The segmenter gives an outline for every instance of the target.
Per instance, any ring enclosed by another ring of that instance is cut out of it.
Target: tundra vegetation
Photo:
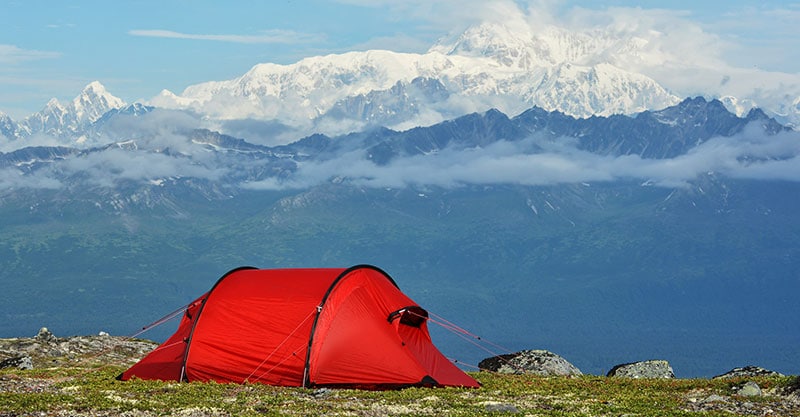
[[[103,351],[81,348],[57,357],[31,354],[32,370],[11,367],[0,370],[0,416],[158,416],[162,415],[203,416],[465,416],[508,415],[535,416],[729,416],[733,415],[800,416],[800,377],[792,376],[703,379],[640,379],[586,375],[580,376],[557,376],[517,375],[482,372],[471,373],[483,386],[477,389],[445,388],[412,388],[382,391],[318,388],[291,388],[252,384],[183,383],[139,380],[118,381],[115,377],[138,358],[147,343],[132,340],[116,341],[114,337],[95,336],[83,338],[92,343],[72,346],[95,346]],[[747,382],[759,384],[761,395],[747,396],[742,394],[741,387]],[[5,339],[23,347],[33,345],[20,339]],[[108,340],[113,342],[97,344],[95,340]]]

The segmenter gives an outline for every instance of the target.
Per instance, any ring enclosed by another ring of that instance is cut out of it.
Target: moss
[[[276,387],[257,384],[245,385],[206,383],[183,383],[135,380],[124,382],[113,379],[123,368],[104,367],[93,369],[60,369],[7,372],[0,373],[0,382],[8,383],[0,387],[0,408],[11,415],[39,413],[66,413],[78,415],[104,415],[135,411],[149,415],[173,414],[180,411],[193,415],[212,416],[325,416],[330,415],[385,416],[465,416],[508,415],[510,410],[517,410],[519,415],[558,416],[635,415],[640,416],[687,416],[703,410],[708,416],[737,414],[735,397],[730,396],[733,381],[698,379],[633,379],[592,376],[568,377],[547,377],[528,375],[502,375],[483,372],[471,374],[484,385],[479,389],[437,388],[414,388],[392,391],[364,391],[344,389],[319,390]],[[788,408],[791,404],[780,405],[779,398],[767,396],[750,403],[755,407],[776,410],[775,415],[790,415],[800,410]],[[798,387],[798,378],[765,377],[755,379],[763,387]],[[710,402],[702,408],[704,399],[712,395],[722,396],[726,401]]]

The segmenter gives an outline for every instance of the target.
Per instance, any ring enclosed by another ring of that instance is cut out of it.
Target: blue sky
[[[423,52],[446,33],[457,31],[492,14],[499,16],[514,9],[556,24],[575,22],[575,15],[600,20],[625,9],[644,10],[649,17],[678,20],[698,30],[720,50],[712,52],[732,66],[755,67],[770,71],[800,74],[800,2],[790,1],[657,1],[460,0],[388,0],[228,1],[195,0],[63,1],[20,0],[0,2],[4,24],[0,28],[0,110],[19,120],[43,107],[51,97],[65,102],[76,96],[85,85],[97,79],[112,93],[128,102],[151,98],[165,88],[178,93],[189,85],[205,81],[231,79],[242,74],[259,62],[289,64],[304,57],[356,50],[381,49],[408,52]],[[631,20],[625,24],[643,25],[647,22]]]

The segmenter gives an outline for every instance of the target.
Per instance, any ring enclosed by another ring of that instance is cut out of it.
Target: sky
[[[100,81],[108,91],[127,102],[146,101],[165,89],[178,93],[190,85],[207,81],[233,79],[259,63],[291,64],[305,57],[371,49],[422,53],[442,37],[488,18],[500,19],[521,10],[533,24],[579,25],[594,24],[637,26],[637,30],[657,30],[666,23],[695,39],[702,39],[705,44],[696,46],[704,56],[711,56],[728,66],[800,74],[800,1],[663,1],[509,0],[326,0],[289,1],[133,0],[118,2],[90,0],[80,1],[0,0],[3,24],[0,28],[0,110],[18,120],[43,108],[52,97],[64,102],[73,99],[88,82]]]

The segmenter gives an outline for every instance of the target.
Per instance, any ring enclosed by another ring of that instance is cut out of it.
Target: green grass
[[[734,388],[742,380],[674,379],[630,379],[593,376],[573,377],[553,377],[501,375],[482,372],[471,374],[484,385],[479,389],[437,388],[415,388],[387,391],[367,391],[343,389],[325,390],[211,383],[176,383],[136,380],[123,382],[113,379],[122,369],[114,366],[97,369],[59,369],[24,371],[0,371],[0,411],[0,415],[50,415],[55,413],[112,415],[130,411],[145,412],[154,415],[177,414],[211,416],[346,416],[479,416],[512,414],[538,416],[681,416],[699,415],[687,409],[691,399],[701,399],[713,394],[727,397],[731,403],[735,402]],[[778,400],[769,394],[773,388],[797,385],[797,377],[754,378],[768,395],[745,401],[766,406]],[[736,415],[727,411],[711,410],[704,416],[725,416]],[[29,384],[12,384],[25,379]]]

